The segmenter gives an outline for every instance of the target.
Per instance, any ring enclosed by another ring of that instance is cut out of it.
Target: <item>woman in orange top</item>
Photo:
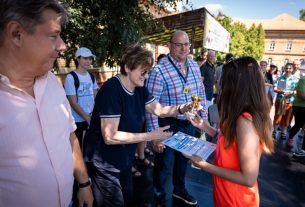
[[[256,60],[250,57],[243,57],[231,61],[224,65],[221,81],[221,90],[220,97],[218,101],[218,108],[220,116],[220,133],[218,138],[214,164],[211,164],[195,156],[189,157],[194,165],[214,175],[213,178],[213,195],[215,206],[224,207],[236,207],[259,206],[259,197],[257,181],[260,157],[263,150],[267,152],[273,151],[273,140],[271,135],[272,123],[269,114],[270,107],[267,96],[265,92],[264,79],[260,71]],[[215,135],[216,129],[210,126],[207,122],[196,115],[194,119],[190,119],[191,123],[195,126],[203,130],[211,136]]]

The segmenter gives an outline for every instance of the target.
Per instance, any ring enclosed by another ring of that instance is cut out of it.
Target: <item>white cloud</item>
[[[289,4],[291,5],[295,5],[297,4],[293,1],[290,1]]]
[[[216,15],[221,11],[223,12],[223,6],[220,4],[207,4],[203,6],[211,13],[211,14]]]

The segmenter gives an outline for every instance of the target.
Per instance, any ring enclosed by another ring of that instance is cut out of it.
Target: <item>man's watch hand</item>
[[[84,188],[90,186],[91,186],[92,182],[91,184],[91,180],[92,179],[88,178],[88,181],[83,183],[79,183],[78,186],[80,188]]]

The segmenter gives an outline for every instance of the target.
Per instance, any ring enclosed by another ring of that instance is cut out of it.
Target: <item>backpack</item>
[[[74,83],[76,91],[76,98],[78,97],[77,92],[80,84],[79,79],[77,75],[74,71],[72,71],[68,74],[71,74],[74,80]],[[93,86],[95,82],[95,78],[93,74],[89,72],[88,72],[91,78],[93,84]]]

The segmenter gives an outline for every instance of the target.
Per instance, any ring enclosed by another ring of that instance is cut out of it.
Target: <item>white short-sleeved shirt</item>
[[[96,82],[95,80],[93,85],[91,77],[88,71],[85,75],[79,74],[79,73],[75,71],[79,79],[79,87],[76,94],[76,91],[73,76],[70,74],[67,75],[64,86],[65,88],[66,95],[76,95],[77,93],[77,101],[86,114],[91,114],[93,109],[94,103],[94,92],[98,87]],[[76,122],[81,122],[85,121],[81,116],[72,109],[72,113],[74,118]]]
[[[0,183],[0,206],[45,207],[67,207],[71,201],[73,181],[73,164],[71,144],[69,139],[70,135],[76,128],[71,112],[69,104],[61,85],[53,74],[49,72],[47,74],[35,80],[34,87],[35,98],[24,91],[12,86],[8,78],[0,74]]]

